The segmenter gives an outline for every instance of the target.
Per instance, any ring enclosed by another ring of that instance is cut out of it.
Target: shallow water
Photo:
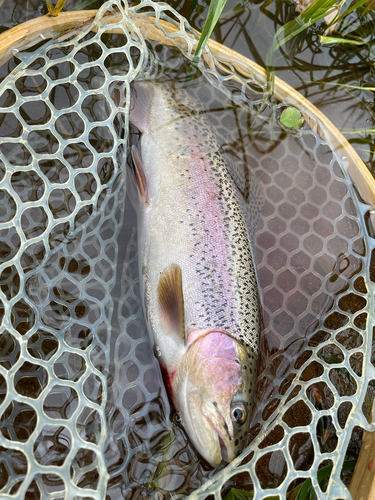
[[[303,32],[276,52],[275,59],[276,74],[300,92],[322,111],[344,134],[354,146],[371,171],[373,170],[372,159],[374,149],[372,129],[374,125],[373,102],[373,93],[369,90],[361,90],[342,87],[336,84],[344,84],[365,87],[374,86],[372,41],[375,28],[370,10],[368,17],[361,19],[354,13],[339,25],[332,36],[357,36],[368,41],[363,47],[343,44],[320,45],[318,36],[324,33],[326,26],[323,21]],[[211,37],[251,59],[266,68],[266,56],[276,31],[287,22],[295,18],[298,13],[293,2],[284,0],[271,2],[228,0],[221,19]],[[1,5],[0,32],[22,22],[47,13],[44,0],[5,0]],[[185,17],[194,28],[202,30],[208,10],[209,2],[204,0],[172,0],[167,3]],[[98,8],[103,2],[96,2],[67,0],[64,11]],[[363,128],[362,134],[352,132]]]
[[[254,109],[244,112],[226,98],[204,85],[201,79],[192,84],[190,91],[201,97],[212,111],[208,114],[231,160],[243,160],[266,187],[266,208],[258,231],[257,246],[260,286],[264,289],[265,328],[278,332],[263,339],[263,355],[259,370],[263,377],[259,382],[257,410],[254,415],[252,437],[259,432],[259,422],[268,420],[279,403],[275,390],[280,380],[279,395],[284,395],[293,382],[284,378],[292,364],[296,370],[304,366],[305,382],[319,375],[319,363],[308,364],[309,349],[327,340],[314,319],[320,315],[328,330],[334,330],[344,318],[328,319],[334,295],[346,290],[349,282],[364,293],[366,285],[355,278],[361,267],[361,238],[355,203],[330,152],[304,128],[302,135],[288,136],[277,126],[267,126],[267,111],[253,121]],[[113,241],[120,243],[120,253],[112,255],[109,247],[106,251],[110,262],[115,265],[118,273],[112,293],[117,313],[112,319],[112,336],[117,339],[109,363],[109,399],[105,414],[112,432],[106,444],[106,460],[111,477],[108,493],[111,498],[183,498],[213,473],[205,464],[197,462],[195,452],[186,441],[182,429],[169,416],[169,405],[162,387],[159,371],[147,340],[138,298],[134,215],[130,206],[119,203],[119,217],[124,217],[125,225]],[[258,7],[247,4],[238,18],[222,23],[215,36],[245,55],[252,54],[257,62],[264,59],[275,25]],[[71,283],[85,275],[85,259],[72,257],[80,249],[72,243],[68,250],[70,262],[61,261],[68,257],[64,248],[46,264],[44,272],[57,280],[56,293],[75,300]],[[262,488],[279,483],[285,473],[282,457],[267,458],[259,465]],[[296,434],[292,445],[294,458],[299,470],[307,470],[313,451],[310,441],[302,434]],[[79,380],[82,369],[80,358],[67,360],[62,357],[55,367],[55,374],[61,380]],[[317,409],[331,406],[332,396],[329,387],[312,383],[306,396]],[[338,230],[348,241],[356,237],[347,257],[341,255],[344,240],[335,245],[331,221],[342,215],[341,203],[350,216]],[[30,339],[29,352],[45,358],[54,354],[54,339],[43,333],[41,338]],[[90,345],[90,331],[70,329],[66,334],[66,343],[84,350]],[[336,447],[336,429],[328,417],[318,422],[327,441],[319,446],[328,452]],[[167,77],[183,79],[186,66],[181,69],[180,60],[167,51],[159,56],[168,61]],[[342,353],[336,344],[326,344],[317,354],[326,364],[340,363]],[[69,436],[56,427],[46,434],[54,445],[47,461],[50,466],[54,463],[53,449],[69,441]],[[348,349],[363,344],[360,332],[341,331],[336,340]],[[348,112],[346,103],[334,108],[340,122],[354,127],[357,114]],[[284,295],[271,284],[278,282],[290,252],[299,258],[290,264],[289,275],[281,278],[285,286]],[[89,468],[83,481],[94,482],[95,470],[93,458],[76,456],[76,462]],[[100,367],[103,363],[102,350],[109,346],[104,327],[103,340],[92,356],[93,366]],[[287,424],[306,425],[310,409],[300,408]],[[96,220],[87,225],[83,214],[86,247],[99,248],[90,238],[96,227]],[[28,11],[7,5],[5,11],[13,14],[8,23],[25,20]],[[298,284],[307,296],[314,295],[314,303],[289,292],[296,286],[293,280],[296,275],[302,276]],[[293,83],[305,73],[296,68],[293,72],[280,69],[279,75]],[[82,415],[82,433],[95,426],[97,414]],[[106,220],[114,204],[126,197],[120,187],[107,203]],[[105,113],[105,106],[94,102],[87,102],[87,116]],[[333,384],[338,390],[353,381],[337,370]],[[77,188],[85,197],[90,195],[91,181],[86,175]],[[315,94],[307,84],[303,91],[316,103],[325,100],[325,93]],[[295,325],[310,308],[315,314],[298,329]],[[49,321],[65,315],[64,311],[46,310]],[[27,178],[14,181],[20,192],[27,191]],[[344,303],[341,308],[350,315],[362,308]],[[52,204],[57,215],[66,206],[56,197]],[[337,421],[344,427],[349,410],[343,408]],[[28,330],[21,318],[26,308],[20,307],[17,328]],[[240,188],[246,190],[246,176],[244,170],[237,180]],[[279,429],[267,441],[275,443],[282,438],[283,431]],[[238,22],[244,22],[246,27],[237,38],[234,34]],[[318,263],[312,257],[321,251],[321,244],[328,247]],[[320,65],[330,67],[328,51],[322,55]],[[97,398],[100,390],[94,380],[89,393]],[[55,397],[65,391],[59,388],[55,395],[51,394],[51,406],[56,407]],[[302,213],[308,200],[316,212]],[[79,134],[79,120],[73,118],[70,124]],[[320,165],[314,176],[309,175],[312,163]],[[323,201],[321,187],[332,186]],[[58,168],[52,177],[61,179],[64,170]],[[103,178],[111,172],[110,164],[103,167]],[[297,237],[294,247],[286,227]],[[29,291],[34,293],[40,284],[30,283]],[[71,151],[71,165],[75,164],[77,151]],[[123,317],[134,319],[124,327],[121,323]],[[282,352],[291,345],[295,346],[285,358]],[[286,253],[282,249],[282,236],[287,238]],[[175,7],[189,17],[185,5]],[[72,392],[67,398],[73,406],[76,398]],[[200,28],[202,15],[192,18]],[[284,164],[285,170],[280,172],[276,159]],[[84,322],[91,309],[80,313]],[[354,457],[359,449],[352,445],[350,452]],[[354,370],[361,370],[361,359],[352,359],[359,366]],[[35,376],[43,386],[43,372]],[[257,134],[248,135],[248,123]],[[26,226],[35,229],[32,216]],[[283,319],[272,313],[284,310]],[[22,388],[34,395],[35,387],[26,388]],[[102,142],[105,137],[99,135],[93,141]],[[286,11],[293,11],[293,7],[282,4]],[[296,213],[287,216],[292,204]],[[101,274],[109,263],[102,261]],[[124,285],[120,280],[123,272],[127,278]],[[49,348],[39,349],[47,339]],[[306,218],[318,222],[306,225]],[[79,150],[79,158],[85,158],[84,151]],[[291,14],[281,11],[284,20]],[[337,100],[344,91],[338,88]],[[54,148],[52,142],[41,146]],[[311,50],[311,60],[318,56]],[[40,457],[43,451],[36,451],[36,457]],[[54,408],[59,413],[69,410]],[[306,48],[302,56],[308,59]],[[134,362],[134,355],[142,366]],[[62,275],[68,276],[64,284]],[[151,441],[144,440],[151,435]]]

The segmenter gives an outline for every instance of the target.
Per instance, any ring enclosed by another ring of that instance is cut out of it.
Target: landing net
[[[322,137],[312,115],[298,132],[288,134],[277,121],[286,104],[263,103],[264,88],[255,77],[243,76],[228,62],[218,61],[207,49],[199,67],[200,79],[188,89],[203,102],[223,147],[233,162],[233,177],[246,198],[251,173],[264,184],[266,201],[256,239],[256,257],[264,322],[251,442],[240,457],[217,473],[200,461],[171,410],[145,328],[139,291],[135,214],[126,199],[126,165],[129,128],[130,83],[137,78],[182,79],[193,56],[197,37],[185,19],[165,4],[144,0],[133,8],[118,0],[104,4],[93,21],[11,57],[0,91],[0,498],[100,500],[107,499],[169,498],[222,499],[231,485],[253,492],[255,499],[285,495],[308,477],[317,498],[349,498],[343,463],[352,457],[371,416],[374,376],[372,348],[375,275],[371,271],[374,241],[368,206],[361,202],[346,171],[346,162],[334,148],[328,134]],[[137,18],[156,26],[177,49],[146,39],[137,26]],[[171,23],[175,29],[168,32],[163,21]]]

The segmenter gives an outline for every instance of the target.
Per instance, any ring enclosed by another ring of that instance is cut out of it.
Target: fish
[[[137,213],[140,288],[147,328],[160,364],[167,390],[189,438],[200,455],[214,468],[230,462],[243,451],[250,423],[256,368],[260,323],[259,300],[256,276],[252,254],[252,232],[243,213],[253,214],[253,227],[261,209],[259,187],[254,187],[250,202],[244,202],[228,170],[228,162],[200,103],[185,90],[169,83],[139,81],[132,87],[129,120],[141,133],[139,143],[131,147],[133,167],[128,178],[128,192]]]

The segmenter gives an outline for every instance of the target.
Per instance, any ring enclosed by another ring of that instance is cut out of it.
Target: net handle
[[[375,180],[362,160],[343,135],[328,118],[307,99],[280,78],[275,76],[275,97],[280,101],[284,101],[300,110],[307,122],[311,128],[317,127],[317,132],[323,140],[327,140],[332,146],[348,163],[348,172],[356,185],[364,201],[375,208]],[[66,34],[91,23],[95,17],[97,10],[63,12],[56,16],[46,15],[26,22],[12,28],[0,34],[0,65],[5,63],[9,58],[22,48],[29,47],[43,39],[54,38],[62,34]],[[209,40],[208,45],[214,56],[224,65],[221,69],[230,73],[224,66],[228,64],[244,77],[253,77],[263,86],[267,81],[267,75],[265,69],[249,59],[213,40]],[[168,38],[154,23],[154,18],[147,13],[135,14],[134,22],[141,31],[144,37],[171,46],[177,45],[174,39],[180,43],[185,41],[183,37]],[[179,32],[179,28],[172,24],[163,20],[158,21],[165,32],[174,34]],[[121,15],[110,14],[104,18],[109,24],[121,21]],[[211,64],[206,52],[203,56],[208,64]],[[112,32],[116,33],[116,28]]]

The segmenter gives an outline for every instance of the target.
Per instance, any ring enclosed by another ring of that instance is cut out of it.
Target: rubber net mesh
[[[347,174],[345,160],[331,148],[328,136],[321,140],[312,115],[298,133],[288,133],[277,123],[286,103],[263,102],[263,89],[254,76],[240,77],[227,61],[216,59],[207,51],[189,91],[201,100],[226,153],[231,157],[233,178],[246,198],[250,174],[259,178],[265,188],[265,204],[256,237],[256,257],[263,316],[255,408],[248,449],[230,465],[215,473],[199,459],[171,410],[143,320],[139,292],[135,216],[125,190],[130,82],[137,78],[184,81],[197,37],[184,19],[165,4],[145,0],[132,8],[121,2],[106,3],[93,21],[13,56],[7,64],[0,88],[0,317],[0,498],[41,499],[111,499],[166,498],[221,499],[231,485],[253,492],[254,498],[283,497],[307,477],[317,498],[349,498],[343,462],[355,455],[372,409],[374,368],[372,356],[374,279],[370,265],[374,244],[367,206],[361,202]],[[144,39],[134,22],[148,18],[175,47]],[[162,20],[172,22],[174,33],[167,32]],[[130,128],[132,142],[138,140],[136,131]],[[318,481],[318,468],[325,478]]]

